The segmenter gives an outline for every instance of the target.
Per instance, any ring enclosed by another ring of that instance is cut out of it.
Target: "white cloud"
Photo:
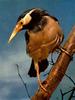
[[[16,51],[12,52],[6,51],[8,52],[2,52],[2,53],[0,57],[0,79],[2,79],[11,78],[9,79],[16,77],[17,75],[17,69],[15,65],[16,64],[18,64],[23,67],[20,67],[20,68],[23,72],[24,73],[26,74],[30,66],[29,62],[30,64],[30,59],[28,57],[25,53],[24,51],[20,51],[14,52]]]
[[[1,81],[0,84],[0,100],[11,100],[9,99],[14,100],[22,100],[20,99],[24,100],[23,99],[25,100],[26,97],[26,100],[28,96],[27,95],[25,88],[23,87],[23,83],[22,85],[20,81],[16,82],[9,82]],[[20,90],[20,91],[19,92],[19,90]]]
[[[3,87],[0,91],[0,98],[2,95],[2,98],[8,96],[10,93],[10,91],[8,87]]]

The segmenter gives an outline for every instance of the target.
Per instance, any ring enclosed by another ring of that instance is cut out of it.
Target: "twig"
[[[64,96],[61,89],[60,90],[60,91],[62,99],[63,100]]]
[[[62,92],[61,88],[60,90],[62,98],[62,100],[65,100],[63,99],[65,95],[71,92],[70,96],[69,96],[68,100],[70,100],[75,97],[74,95],[73,97],[73,95],[75,91],[75,83],[71,77],[66,74],[65,74],[68,79],[69,77],[69,80],[73,83],[74,87],[72,87],[72,89],[66,92],[62,93]]]
[[[71,92],[69,99],[70,100],[74,97],[73,95],[75,91],[75,83],[73,80],[70,76],[68,76],[67,74],[65,74],[71,81],[73,83],[74,86],[71,91],[68,91],[66,94],[68,93]],[[72,91],[72,92],[71,91]]]
[[[75,84],[75,83],[71,77],[66,74],[65,75],[66,77],[70,79],[73,84],[74,86]]]
[[[27,86],[23,79],[21,75],[20,76],[19,66],[20,65],[16,64],[18,73],[18,75],[20,78],[26,90],[27,94],[30,100],[30,96],[28,91]]]
[[[75,86],[72,90],[71,94],[68,100],[71,100],[73,97],[73,95],[75,91]]]
[[[64,93],[62,94],[65,95],[73,91],[73,89],[72,89],[68,91]]]

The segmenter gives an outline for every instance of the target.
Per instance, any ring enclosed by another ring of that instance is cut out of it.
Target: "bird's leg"
[[[40,79],[39,68],[38,62],[34,61],[35,69],[37,74],[38,82],[39,86],[46,92],[48,93],[48,92],[44,86],[43,87],[42,83]]]

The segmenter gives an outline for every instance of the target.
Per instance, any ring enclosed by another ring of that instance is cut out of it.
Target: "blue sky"
[[[12,31],[14,26],[15,26],[18,16],[24,11],[30,8],[37,7],[42,8],[46,10],[52,15],[58,18],[60,24],[64,33],[65,39],[64,39],[65,41],[67,37],[69,32],[70,32],[73,26],[74,24],[75,26],[75,1],[73,0],[0,0],[0,100],[10,100],[11,97],[11,100],[28,100],[28,98],[23,85],[20,80],[17,74],[17,70],[15,65],[16,63],[20,65],[20,71],[23,77],[23,78],[27,84],[28,85],[28,89],[31,96],[33,95],[38,86],[37,85],[37,79],[33,78],[32,79],[27,76],[27,73],[29,69],[30,65],[30,59],[27,54],[26,56],[25,48],[24,31],[19,33],[16,37],[12,42],[13,43],[9,44],[7,42],[10,35]],[[65,83],[65,87],[66,89],[67,85],[71,85],[68,79],[64,78],[63,80],[56,91],[53,95],[51,100],[56,100],[54,99],[58,96],[57,92],[57,90],[59,94],[59,88],[63,88]],[[74,58],[73,62],[71,62],[67,71],[67,75],[68,74],[73,77],[74,80],[75,78],[75,66],[74,68],[75,63]],[[50,66],[49,66],[45,73],[52,67]],[[43,75],[41,75],[41,78],[43,78]],[[33,88],[33,92],[32,90]]]

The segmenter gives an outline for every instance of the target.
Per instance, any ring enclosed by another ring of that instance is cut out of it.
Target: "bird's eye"
[[[23,25],[23,22],[20,22],[21,25]]]

